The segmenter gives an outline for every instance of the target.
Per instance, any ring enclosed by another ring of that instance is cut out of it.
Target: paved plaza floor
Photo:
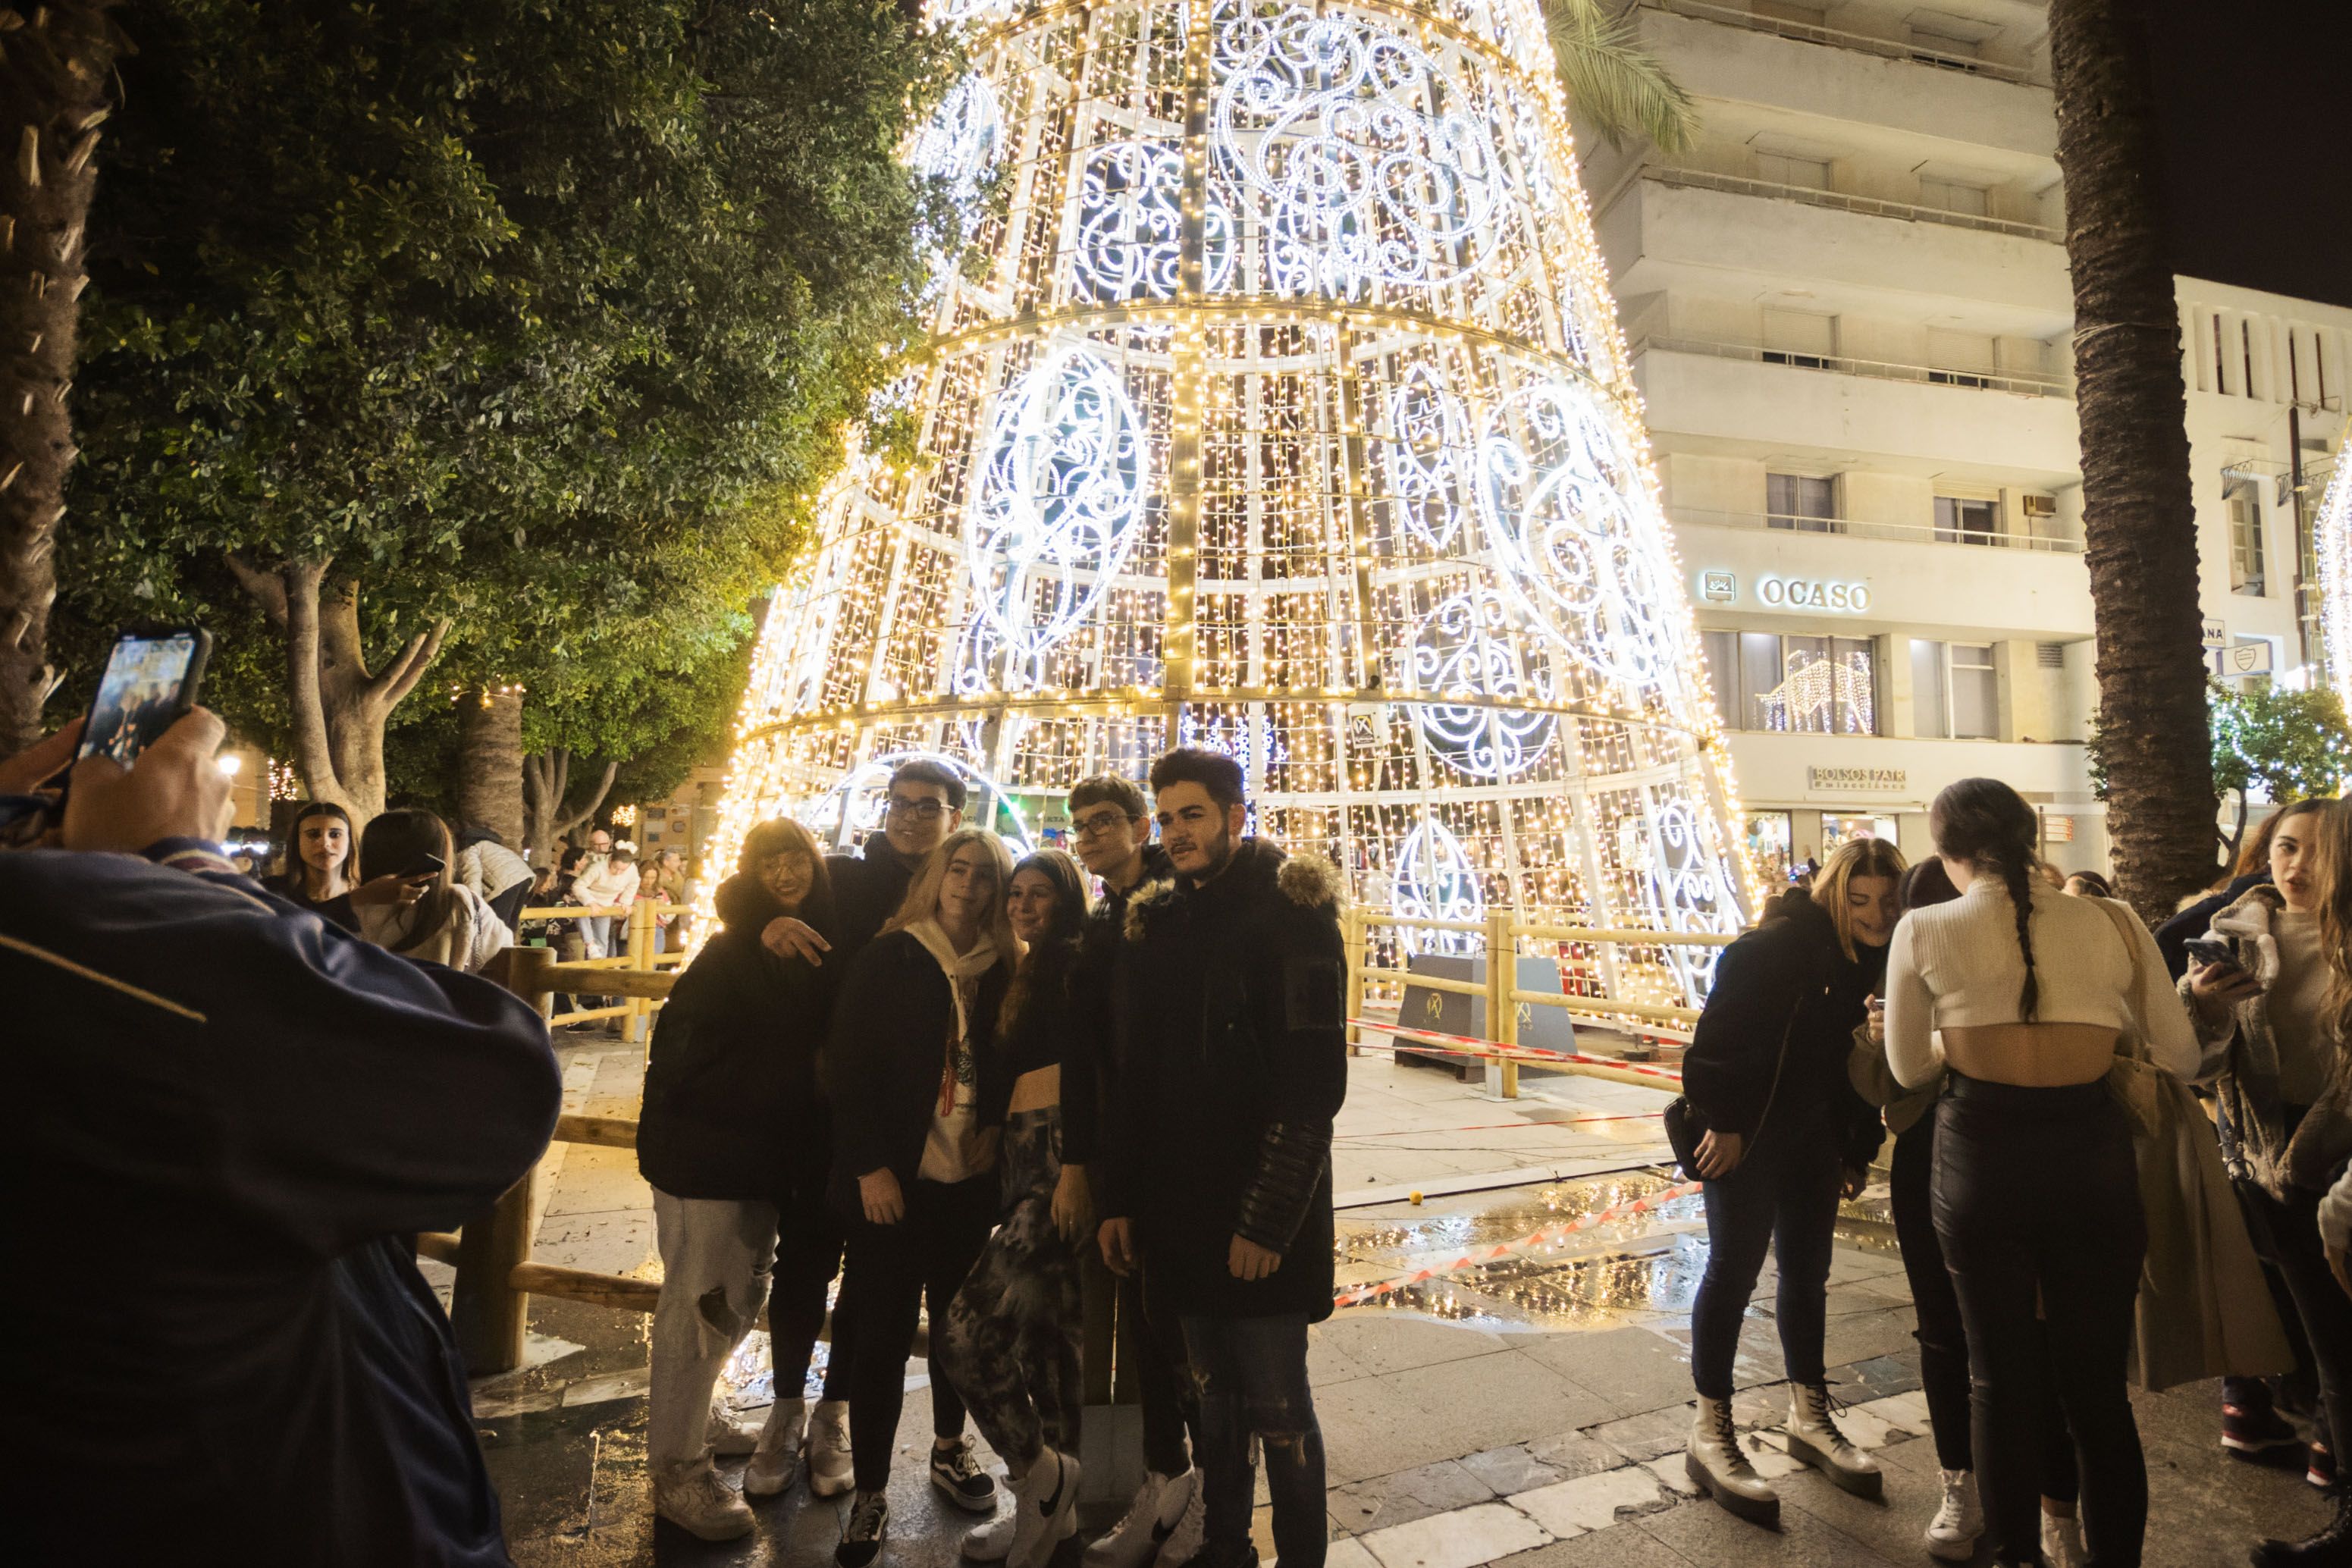
[[[1832,1269],[1827,1357],[1849,1435],[1878,1455],[1888,1477],[1883,1504],[1852,1499],[1805,1469],[1781,1475],[1783,1526],[1767,1532],[1692,1496],[1680,1462],[1689,1421],[1688,1309],[1706,1249],[1696,1199],[1673,1197],[1630,1214],[1631,1203],[1669,1189],[1654,1090],[1529,1073],[1520,1100],[1499,1102],[1446,1073],[1371,1054],[1356,1059],[1335,1153],[1343,1290],[1506,1247],[1506,1256],[1341,1310],[1312,1332],[1311,1368],[1328,1450],[1332,1568],[1582,1568],[1865,1567],[1929,1563],[1919,1538],[1937,1501],[1937,1468],[1917,1384],[1908,1292],[1876,1189],[1846,1212]],[[754,1505],[760,1528],[742,1542],[709,1546],[652,1519],[645,1453],[647,1319],[580,1303],[533,1300],[531,1365],[475,1384],[476,1415],[521,1565],[829,1563],[841,1509],[799,1487]],[[2229,1459],[2218,1444],[2218,1391],[2208,1384],[2137,1399],[2152,1486],[2149,1568],[2212,1568],[2241,1563],[2256,1533],[2302,1534],[2324,1521],[2326,1506],[2299,1472]],[[649,1198],[626,1150],[560,1148],[536,1248],[541,1260],[657,1279]],[[949,1507],[927,1485],[928,1407],[913,1361],[885,1563],[948,1568],[973,1517]],[[569,1049],[567,1110],[634,1115],[641,1050],[604,1038]],[[1738,1413],[1751,1428],[1786,1415],[1767,1272],[1741,1342]],[[754,1415],[772,1394],[758,1335],[729,1370],[730,1398]],[[1793,1468],[1762,1431],[1749,1439],[1767,1475]],[[1561,1236],[1570,1223],[1593,1215],[1624,1216]],[[1540,1231],[1555,1245],[1507,1247]],[[1273,1560],[1261,1507],[1260,1549]]]

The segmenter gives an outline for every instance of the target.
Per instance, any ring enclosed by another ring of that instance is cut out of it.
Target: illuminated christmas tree
[[[1308,6],[1254,0],[1136,0],[1084,5],[934,0],[933,19],[971,28],[975,66],[915,143],[912,161],[953,184],[978,260],[940,269],[931,337],[909,391],[924,457],[905,469],[861,460],[824,498],[818,545],[771,607],[739,733],[720,851],[758,817],[790,811],[844,837],[872,824],[887,758],[919,751],[950,757],[972,778],[992,826],[1034,836],[1075,780],[1104,770],[1136,778],[1171,743],[1223,747],[1248,771],[1261,834],[1342,866],[1361,902],[1467,921],[1496,906],[1602,928],[1735,930],[1753,895],[1732,833],[1738,802],[1584,196],[1538,0]],[[1672,949],[1561,953],[1612,995],[1681,1000],[1701,981]]]
[[[2322,648],[2326,679],[2348,710],[2352,712],[2352,421],[2347,421],[2332,478],[2325,491],[2315,526],[2322,597],[2321,613]]]

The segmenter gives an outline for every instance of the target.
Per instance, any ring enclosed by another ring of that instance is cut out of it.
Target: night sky
[[[2147,0],[2154,28],[2154,68],[2163,109],[2168,227],[2176,272],[2352,308],[2352,0]]]

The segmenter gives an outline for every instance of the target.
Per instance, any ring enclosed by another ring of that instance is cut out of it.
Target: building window
[[[1895,818],[1883,816],[1823,813],[1822,820],[1821,853],[1824,858],[1843,842],[1858,838],[1881,840],[1893,847],[1897,841],[1898,824]]]
[[[1768,524],[1770,528],[1817,532],[1839,531],[1833,522],[1837,515],[1834,478],[1767,473]]]
[[[1995,739],[1999,736],[1998,680],[1991,645],[1961,645],[1914,639],[1910,648],[1913,681],[1914,732],[1920,737]]]
[[[2224,493],[2229,531],[2231,591],[2237,594],[2258,596],[2265,594],[2265,565],[2259,488],[2252,479],[2240,479],[2226,482]]]
[[[1787,811],[1758,813],[1748,816],[1745,846],[1751,864],[1768,889],[1786,887],[1792,877],[1793,844],[1791,815]]]
[[[1764,362],[1819,369],[1827,368],[1829,360],[1835,355],[1836,316],[1783,310],[1767,307],[1762,311]]]
[[[1939,496],[1935,499],[1935,536],[1937,542],[1990,545],[1998,542],[2000,535],[1998,502],[1987,500]]]
[[[1727,728],[1748,731],[1832,734],[1876,734],[1874,644],[1866,638],[1708,630],[1703,636],[1720,719]]]
[[[1982,187],[1924,176],[1921,181],[1922,205],[1964,216],[1990,216],[1989,191]]]
[[[1949,331],[1930,328],[1927,336],[1930,383],[1983,388],[1990,385],[1996,364],[1995,342],[1991,335]]]
[[[1944,68],[1972,71],[1978,68],[1975,63],[1981,50],[1978,41],[1955,37],[1914,25],[1910,29],[1910,42],[1915,51],[1913,58]]]
[[[2214,380],[2213,392],[2227,395],[2229,389],[2226,374],[2226,356],[2223,344],[2223,326],[2217,312],[2212,318],[2212,339]]]
[[[1822,159],[1814,159],[1779,153],[1759,153],[1757,156],[1758,178],[1766,182],[1796,187],[1826,191],[1831,189],[1831,161]]]

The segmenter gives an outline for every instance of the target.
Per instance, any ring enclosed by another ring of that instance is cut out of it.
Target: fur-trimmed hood
[[[1271,841],[1253,837],[1241,840],[1225,871],[1201,888],[1189,887],[1171,876],[1147,883],[1133,893],[1127,907],[1124,935],[1130,943],[1143,941],[1154,918],[1181,900],[1204,900],[1213,903],[1248,896],[1269,888],[1302,909],[1335,908],[1341,902],[1343,887],[1339,868],[1322,860],[1291,857]]]

